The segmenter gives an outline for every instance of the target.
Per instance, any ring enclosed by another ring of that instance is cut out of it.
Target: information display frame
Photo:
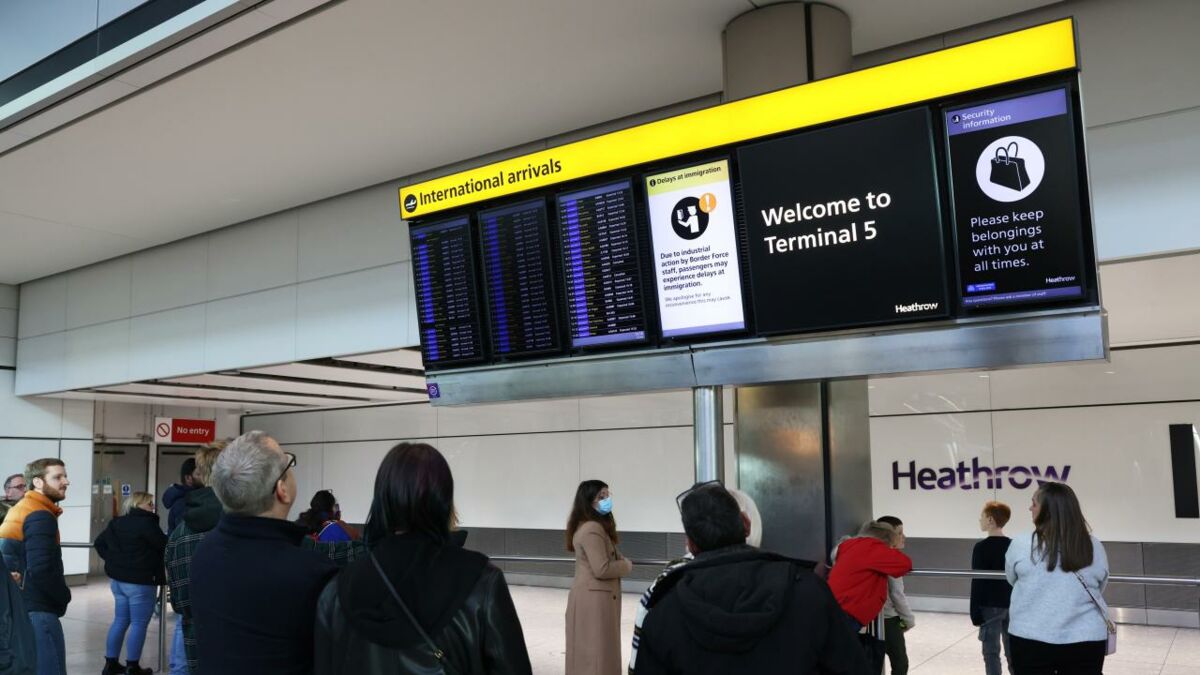
[[[484,322],[484,309],[477,262],[478,243],[476,239],[476,232],[469,214],[462,213],[457,215],[446,214],[445,216],[415,224],[410,227],[410,239],[414,280],[414,293],[417,297],[417,305],[413,310],[418,312],[418,327],[421,343],[422,358],[427,371],[439,370],[487,362],[490,351],[489,338]],[[447,229],[463,225],[468,233],[465,238],[467,263],[465,269],[468,274],[468,291],[474,306],[470,325],[474,330],[475,338],[478,342],[478,352],[474,355],[455,358],[440,358],[428,361],[428,346],[424,337],[430,330],[436,331],[439,327],[428,323],[423,312],[418,265],[418,236],[443,229]]]
[[[564,316],[556,281],[561,268],[555,253],[556,240],[551,222],[550,203],[543,195],[531,199],[511,200],[489,205],[476,211],[475,216],[480,238],[479,263],[482,272],[483,286],[482,304],[485,311],[485,320],[490,332],[494,331],[491,280],[484,256],[486,249],[484,226],[484,217],[496,212],[538,205],[541,209],[542,256],[546,264],[546,282],[548,286],[549,301],[547,305],[550,314],[549,318],[554,343],[551,347],[502,353],[498,351],[496,334],[488,335],[489,352],[493,360],[498,362],[511,361],[548,356],[562,353],[565,348],[564,328],[560,320]]]
[[[549,260],[555,275],[559,349],[520,355],[498,355],[492,347],[491,320],[482,239],[473,243],[473,263],[478,282],[485,360],[443,363],[430,370],[462,370],[465,376],[487,372],[505,392],[511,385],[502,373],[530,373],[546,365],[598,363],[597,359],[614,364],[690,353],[697,379],[702,381],[699,360],[703,353],[707,369],[740,351],[754,354],[754,358],[795,355],[800,344],[830,344],[829,358],[845,356],[835,346],[853,341],[902,339],[907,333],[913,336],[954,333],[947,345],[980,325],[997,323],[998,331],[1013,323],[1037,321],[1045,314],[1092,314],[1101,308],[1085,144],[1073,26],[1068,20],[937,52],[953,65],[956,88],[922,98],[897,82],[873,80],[879,88],[850,91],[874,99],[864,107],[848,108],[833,100],[807,123],[787,128],[744,124],[736,139],[702,148],[684,144],[690,151],[633,162],[619,158],[602,158],[620,165],[601,170],[567,167],[564,160],[561,176],[537,178],[540,184],[525,183],[523,169],[500,179],[503,190],[481,189],[493,165],[452,175],[428,184],[432,191],[461,181],[469,196],[456,198],[455,206],[419,206],[414,228],[467,215],[475,237],[483,237],[482,212],[540,200],[545,208]],[[865,121],[920,109],[930,118],[928,136],[921,135],[930,146],[940,221],[941,279],[945,287],[943,313],[902,317],[890,320],[837,321],[781,330],[765,330],[755,303],[754,266],[748,222],[745,177],[738,153],[741,148]],[[1068,92],[1079,194],[1082,296],[1044,303],[967,307],[962,302],[963,264],[945,110],[1061,88]],[[727,161],[736,235],[744,328],[723,332],[666,335],[662,320],[655,244],[652,238],[651,197],[646,181],[648,177],[721,160]],[[565,252],[560,203],[562,196],[616,183],[627,185],[632,232],[628,242],[635,252],[641,307],[641,337],[598,344],[577,344],[572,335]],[[1032,66],[998,63],[976,75],[979,58],[1011,42],[1045,50]],[[586,143],[624,148],[625,139],[620,134]],[[585,393],[598,385],[560,383],[565,389]],[[692,120],[680,118],[668,120],[680,128],[709,118]],[[400,192],[402,214],[414,191]],[[858,363],[845,372],[871,373]],[[860,74],[842,78],[858,87]],[[645,377],[647,372],[633,368],[630,377]],[[529,155],[528,159],[559,151],[553,149]],[[599,369],[593,375],[609,378],[609,370]],[[915,91],[932,91],[923,80]],[[648,124],[641,134],[668,122]],[[717,107],[734,112],[737,102]],[[648,388],[623,382],[630,391]],[[504,162],[535,165],[521,158]],[[955,346],[944,357],[954,362]],[[552,371],[568,377],[571,368]],[[1080,330],[1091,338],[1091,324]],[[979,363],[993,363],[985,353]],[[824,87],[810,87],[813,96]],[[558,165],[550,165],[552,174],[558,174]],[[887,367],[874,372],[895,373]],[[759,373],[765,383],[773,377]],[[882,76],[888,68],[872,71]]]
[[[955,302],[955,316],[965,317],[1038,310],[1042,308],[1100,305],[1101,299],[1089,169],[1086,152],[1086,131],[1083,120],[1082,97],[1078,72],[1054,74],[947,97],[930,106],[936,113],[937,133],[941,136],[939,145],[949,218],[950,240],[946,241],[953,258],[952,296]],[[964,266],[972,263],[961,254],[968,243],[963,240],[959,220],[962,213],[955,195],[954,170],[951,154],[951,135],[948,130],[946,117],[949,112],[969,107],[973,108],[1051,92],[1065,88],[1072,135],[1074,170],[1078,195],[1072,206],[1077,209],[1080,220],[1077,256],[1082,292],[1075,296],[976,305],[972,306],[964,302],[967,282],[963,275]]]
[[[562,290],[563,326],[567,350],[573,353],[585,353],[657,345],[652,328],[657,316],[653,309],[657,301],[647,283],[647,271],[644,258],[646,247],[644,222],[636,178],[623,174],[615,176],[600,176],[595,179],[563,186],[554,193],[553,199],[556,224],[555,235],[559,243],[559,258]],[[567,255],[568,240],[565,232],[566,224],[562,222],[563,200],[572,196],[595,192],[607,188],[617,188],[626,190],[626,205],[630,219],[631,231],[632,260],[636,265],[637,297],[641,310],[641,326],[639,331],[633,331],[638,337],[622,338],[615,336],[600,340],[589,340],[585,343],[579,343],[573,335],[575,318],[570,296],[572,285],[568,275],[568,265],[572,264]]]

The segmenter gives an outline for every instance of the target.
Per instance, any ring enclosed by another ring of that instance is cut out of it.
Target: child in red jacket
[[[859,536],[844,540],[834,552],[835,561],[829,576],[828,584],[841,608],[847,613],[859,629],[873,620],[881,611],[887,599],[888,591],[887,577],[901,577],[912,570],[912,560],[894,547],[896,531],[887,524],[873,521],[863,525],[859,532]]]

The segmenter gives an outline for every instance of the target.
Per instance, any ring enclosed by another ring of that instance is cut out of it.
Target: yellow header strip
[[[414,218],[501,196],[716,147],[1070,69],[1077,67],[1073,19],[1067,19],[823,80],[805,84],[622,130],[400,188],[401,217]]]

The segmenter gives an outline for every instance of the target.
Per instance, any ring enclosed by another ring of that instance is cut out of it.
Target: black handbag
[[[1018,157],[1019,147],[1015,141],[1004,147],[998,147],[994,156],[991,161],[990,182],[1017,191],[1025,189],[1031,182],[1026,168],[1024,159]]]
[[[392,596],[430,650],[434,658],[445,673],[452,675],[453,670],[446,658],[444,651],[439,648],[425,631],[402,599],[376,558],[373,553],[369,553],[370,560]]]

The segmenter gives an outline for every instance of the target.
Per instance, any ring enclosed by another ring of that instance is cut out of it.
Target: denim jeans
[[[979,638],[982,644],[982,651],[984,659],[986,675],[1002,675],[1000,657],[1001,643],[1003,643],[1003,648],[1007,663],[1009,673],[1013,673],[1010,642],[1008,630],[1009,620],[1009,610],[1005,608],[981,607],[984,622],[979,628]]]
[[[107,636],[106,658],[120,659],[122,643],[126,643],[126,661],[140,661],[149,622],[154,610],[156,586],[123,582],[112,580],[110,585],[115,601],[114,619]],[[126,642],[126,631],[128,631],[128,641]]]
[[[37,675],[66,675],[65,658],[65,641],[61,623],[59,617],[52,613],[32,611],[27,613],[33,626],[37,653]]]
[[[174,634],[170,653],[169,664],[169,675],[188,675],[187,663],[184,645],[183,632],[183,620],[181,616],[176,615]]]

